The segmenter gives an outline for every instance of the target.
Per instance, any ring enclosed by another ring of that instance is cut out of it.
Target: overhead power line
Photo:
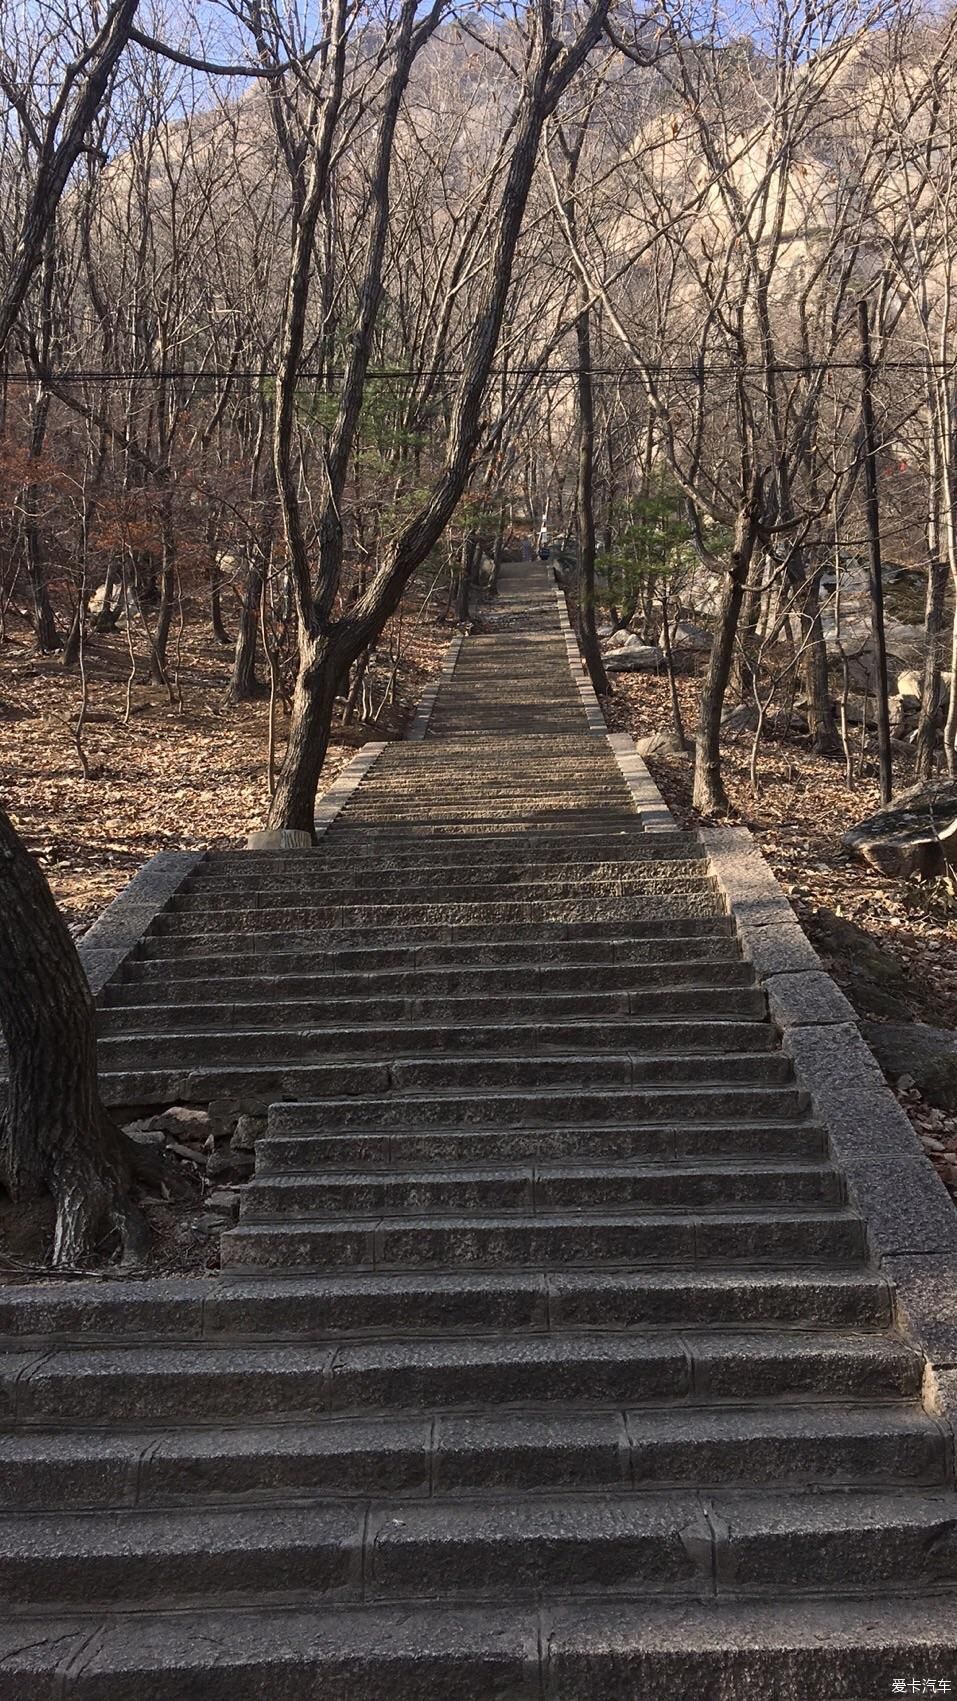
[[[215,370],[181,368],[123,371],[86,369],[38,374],[27,371],[6,373],[7,383],[65,385],[89,383],[179,382],[262,383],[276,380],[274,370]],[[683,378],[698,385],[710,378],[763,377],[770,375],[812,376],[824,372],[862,372],[860,360],[761,365],[757,366],[734,365],[701,367],[693,363],[673,364],[650,364],[644,369],[653,377]],[[464,374],[464,368],[451,366],[434,369],[379,368],[368,371],[366,381],[393,380],[416,382],[437,377],[458,378]],[[578,376],[579,367],[572,365],[559,367],[513,366],[493,368],[489,377],[529,377],[544,380]],[[880,362],[874,369],[878,375],[903,372],[957,374],[957,361],[893,361]],[[643,374],[636,369],[591,367],[591,377],[640,382]],[[305,370],[298,375],[298,382],[337,382],[345,378],[345,370],[319,371]]]

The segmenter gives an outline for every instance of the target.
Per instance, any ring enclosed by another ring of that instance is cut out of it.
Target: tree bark
[[[334,707],[340,684],[352,660],[337,657],[329,640],[321,635],[313,640],[300,630],[299,668],[294,690],[286,752],[270,806],[269,820],[286,828],[314,833],[315,801],[320,776],[328,745]]]
[[[263,693],[256,676],[257,640],[263,591],[263,574],[261,564],[258,558],[249,562],[235,650],[229,695],[230,701],[237,703],[252,700]]]
[[[728,801],[721,774],[720,732],[722,711],[733,662],[735,639],[757,536],[761,498],[761,481],[758,477],[753,483],[750,496],[739,512],[735,530],[735,538],[718,614],[718,623],[700,699],[692,804],[704,815],[722,814],[728,810]]]
[[[578,493],[578,624],[579,640],[594,692],[599,696],[607,694],[610,688],[603,664],[596,626],[595,583],[596,534],[594,510],[594,403],[591,366],[590,310],[586,301],[576,319],[576,334],[578,358],[577,384],[579,423]]]
[[[7,1103],[0,1124],[0,1173],[15,1203],[48,1190],[56,1204],[54,1263],[67,1266],[88,1260],[110,1233],[118,1232],[128,1250],[137,1249],[142,1242],[143,1220],[130,1202],[131,1162],[124,1137],[111,1121],[101,1101],[97,1084],[94,1004],[76,949],[41,871],[0,808],[0,1024],[8,1047],[10,1073]]]

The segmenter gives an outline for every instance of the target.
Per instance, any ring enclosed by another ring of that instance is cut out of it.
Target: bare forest
[[[33,8],[8,1],[0,28],[0,776],[8,860],[31,848],[62,910],[31,873],[2,914],[0,948],[22,967],[42,934],[49,964],[65,962],[70,940],[145,858],[164,847],[241,843],[256,828],[310,840],[317,795],[363,739],[396,737],[457,625],[493,620],[500,561],[546,543],[610,725],[643,736],[652,771],[685,819],[740,819],[752,824],[852,991],[861,969],[845,930],[901,941],[899,1007],[921,1015],[957,1010],[950,835],[957,832],[957,15],[901,0],[832,0],[806,9],[766,0],[737,13],[685,0],[647,13],[597,0],[566,8],[334,1],[317,8],[238,0],[187,23],[157,6]],[[60,1256],[72,1256],[128,1191],[129,1158],[103,1120],[91,1169],[89,1102],[41,1106],[36,1069],[63,1010],[25,1036],[16,992],[0,966],[0,1014],[14,1063],[3,1163],[13,1193],[41,1178],[61,1199]],[[80,1081],[90,1069],[90,1002],[76,983],[68,1026]],[[864,831],[865,865],[843,837],[902,792],[915,799],[909,818]],[[52,1123],[77,1156],[72,1180],[50,1154]],[[858,985],[863,1015],[883,1013]]]

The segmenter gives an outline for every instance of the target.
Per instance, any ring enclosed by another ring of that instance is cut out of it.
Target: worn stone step
[[[458,1079],[458,1063],[467,1054],[540,1054],[595,1051],[603,1055],[613,1047],[634,1047],[637,1053],[652,1055],[658,1045],[668,1054],[698,1057],[703,1052],[768,1053],[776,1042],[768,1023],[714,1019],[646,1021],[608,1014],[601,1020],[553,1021],[542,1025],[519,1019],[521,1012],[509,1011],[512,1020],[486,1025],[440,1026],[433,1022],[393,1020],[385,1027],[371,1012],[365,1025],[346,1024],[350,1013],[326,1004],[322,1006],[280,1006],[271,1016],[286,1017],[263,1029],[234,1006],[218,1013],[213,1007],[204,1022],[190,1023],[179,1006],[171,1008],[169,1025],[156,1021],[138,1023],[133,1034],[116,1022],[100,1024],[100,1059],[107,1067],[146,1066],[170,1057],[181,1063],[253,1055],[260,1061],[276,1056],[298,1061],[380,1055],[399,1062],[432,1053],[447,1054]],[[342,1025],[322,1025],[330,1016],[342,1016]]]
[[[306,976],[300,981],[293,976],[275,989],[297,1001],[250,1003],[229,1000],[229,988],[217,988],[215,983],[184,981],[174,988],[154,982],[134,984],[135,1002],[115,999],[99,1009],[98,1026],[101,1034],[123,1034],[204,1027],[216,1031],[233,1028],[292,1030],[317,1026],[333,1012],[342,1026],[374,1024],[423,1024],[430,1028],[443,1020],[461,1030],[465,1023],[531,1025],[534,1021],[545,1025],[543,1032],[564,1030],[577,1017],[577,1030],[587,1032],[592,1018],[632,1017],[647,1024],[690,1028],[692,1016],[698,1026],[761,1027],[767,1015],[762,991],[739,984],[719,988],[722,1016],[715,1018],[716,986],[683,986],[676,990],[620,991],[517,995],[391,995],[388,976],[380,996],[349,996],[354,986],[335,994],[327,987],[313,985]],[[188,993],[200,990],[211,1000],[221,991],[221,1002],[192,1003]],[[164,996],[179,995],[175,1004],[158,1001]],[[269,986],[258,988],[263,999],[268,997]],[[255,989],[244,985],[247,996]]]
[[[355,833],[342,842],[336,839],[334,826],[314,848],[297,851],[211,851],[190,879],[199,886],[205,879],[249,880],[268,883],[275,879],[320,878],[322,871],[345,867],[369,872],[431,866],[478,869],[492,868],[499,862],[512,867],[520,855],[539,866],[593,860],[660,861],[698,859],[702,849],[693,835],[677,831],[646,834],[636,816],[626,829],[591,833],[550,831],[542,835],[530,828],[518,842],[513,834],[472,836],[464,843],[456,837],[432,836],[406,844],[396,843],[387,857],[376,834],[366,847]]]
[[[470,951],[479,946],[508,944],[558,946],[567,941],[572,943],[605,941],[610,937],[621,943],[665,943],[671,952],[678,942],[723,936],[730,941],[734,932],[729,917],[716,913],[702,916],[644,916],[637,920],[632,913],[613,922],[590,920],[521,922],[513,920],[454,924],[420,922],[398,929],[362,920],[362,925],[329,927],[316,934],[316,947],[327,952],[400,948],[455,947]],[[146,934],[139,947],[140,955],[169,958],[172,953],[181,961],[194,957],[259,954],[264,957],[273,952],[289,952],[290,938],[286,932],[190,936],[165,936],[159,932]]]
[[[236,891],[198,887],[175,895],[166,913],[180,915],[247,916],[251,911],[311,914],[314,909],[346,904],[379,906],[393,885],[406,906],[419,901],[428,905],[467,903],[478,898],[486,905],[574,900],[667,894],[677,897],[715,889],[706,869],[690,867],[675,874],[652,865],[646,871],[627,867],[614,874],[586,872],[566,877],[553,872],[538,879],[490,879],[484,876],[451,880],[425,875],[416,880],[380,878],[375,885],[360,885],[344,877],[329,876],[321,882]]]
[[[473,1212],[426,1215],[342,1216],[335,1222],[318,1217],[298,1222],[277,1217],[268,1221],[244,1223],[224,1233],[220,1250],[224,1268],[246,1271],[288,1268],[331,1269],[500,1268],[583,1263],[613,1267],[631,1264],[795,1264],[865,1257],[866,1241],[862,1222],[852,1211],[836,1206],[800,1209],[779,1206],[762,1209],[732,1206],[691,1211],[596,1206],[592,1211],[557,1208],[530,1216]]]
[[[565,922],[602,923],[646,918],[667,919],[707,917],[720,913],[718,897],[709,886],[673,895],[667,892],[618,897],[601,894],[511,901],[485,900],[480,896],[469,899],[415,903],[370,903],[363,905],[345,902],[276,909],[215,911],[166,909],[150,925],[150,937],[188,936],[193,942],[201,935],[242,937],[248,950],[250,934],[268,940],[274,934],[336,928],[384,927],[403,930],[420,926],[444,927]]]
[[[330,830],[330,838],[344,846],[356,835],[369,847],[376,843],[384,853],[396,845],[403,846],[435,838],[469,840],[503,839],[510,835],[528,835],[530,829],[543,840],[548,834],[549,824],[524,814],[512,818],[504,817],[447,818],[426,823],[417,818],[400,824],[394,819],[389,825],[365,823],[343,811]],[[626,810],[615,811],[606,809],[589,813],[565,808],[557,814],[551,828],[561,837],[585,835],[605,836],[616,831],[640,833],[644,830],[637,815]]]
[[[845,1195],[840,1173],[828,1166],[758,1165],[750,1166],[699,1165],[693,1168],[585,1164],[573,1167],[521,1167],[397,1170],[387,1175],[358,1171],[297,1171],[259,1176],[242,1190],[242,1221],[323,1216],[346,1217],[457,1212],[518,1212],[529,1217],[554,1211],[628,1208],[694,1210],[764,1206],[817,1207],[843,1204]]]
[[[382,1494],[400,1498],[563,1488],[637,1490],[673,1485],[910,1486],[944,1484],[947,1470],[946,1440],[941,1426],[914,1404],[897,1406],[737,1407],[730,1409],[600,1411],[567,1407],[550,1414],[510,1411],[436,1418],[401,1414],[236,1428],[31,1431],[0,1437],[0,1510],[154,1507],[237,1501],[251,1504],[317,1494],[339,1500]]]
[[[391,946],[325,946],[317,941],[302,945],[285,942],[285,948],[259,956],[247,951],[231,952],[228,976],[217,975],[220,955],[164,955],[152,948],[148,956],[136,955],[124,963],[111,989],[131,987],[139,982],[174,982],[192,979],[239,981],[253,976],[281,986],[289,977],[323,974],[374,976],[376,987],[383,974],[441,972],[456,975],[500,967],[507,973],[537,975],[549,968],[558,976],[580,967],[588,972],[604,967],[648,971],[632,977],[643,985],[676,985],[683,979],[700,980],[700,985],[721,981],[722,966],[733,981],[750,982],[754,971],[741,960],[736,944],[717,920],[716,931],[673,940],[655,937],[635,940],[597,939],[572,940],[556,939],[446,943],[395,943]],[[492,983],[484,981],[478,991]]]
[[[23,1369],[38,1360],[38,1350],[22,1358],[26,1347],[139,1341],[173,1342],[308,1341],[344,1336],[512,1332],[542,1334],[552,1329],[633,1329],[743,1325],[886,1330],[892,1322],[890,1289],[884,1277],[859,1263],[796,1269],[629,1269],[611,1272],[583,1267],[553,1271],[303,1275],[296,1272],[271,1277],[151,1278],[128,1283],[75,1281],[62,1285],[0,1288],[0,1336]]]
[[[585,1091],[569,1083],[559,1092],[540,1084],[535,1091],[499,1091],[490,1086],[473,1096],[460,1090],[447,1094],[434,1090],[425,1097],[408,1092],[373,1098],[331,1098],[297,1106],[299,1128],[310,1125],[312,1130],[425,1131],[430,1127],[452,1128],[467,1125],[519,1129],[558,1126],[585,1128],[591,1123],[668,1123],[687,1120],[711,1123],[733,1117],[758,1121],[796,1119],[804,1108],[801,1092],[793,1085],[717,1085],[705,1079],[703,1068],[694,1088],[665,1082]],[[289,1127],[289,1122],[278,1122],[275,1130]]]
[[[815,1161],[828,1151],[827,1136],[820,1126],[808,1121],[734,1120],[726,1123],[692,1120],[679,1126],[625,1120],[617,1126],[594,1125],[537,1127],[515,1126],[505,1119],[502,1126],[471,1126],[349,1131],[316,1129],[313,1104],[272,1104],[268,1132],[257,1141],[257,1167],[260,1174],[290,1169],[306,1169],[326,1165],[389,1169],[398,1164],[494,1163],[499,1161],[594,1162],[601,1160],[694,1163],[701,1161]]]
[[[918,1400],[924,1361],[915,1349],[891,1334],[806,1329],[726,1330],[717,1328],[625,1333],[557,1331],[547,1335],[479,1335],[421,1338],[412,1334],[365,1342],[295,1343],[280,1346],[200,1343],[61,1348],[41,1354],[4,1354],[0,1361],[10,1423],[28,1427],[178,1423],[228,1424],[251,1419],[310,1419],[329,1413],[384,1409],[486,1411],[500,1405],[562,1406],[569,1402],[633,1406],[669,1402],[688,1407],[780,1399],[801,1402]]]
[[[459,850],[458,856],[443,861],[435,856],[409,859],[404,854],[388,864],[351,855],[338,856],[318,848],[290,866],[274,863],[268,871],[258,868],[259,853],[248,853],[244,865],[221,868],[215,860],[202,862],[186,884],[188,894],[222,894],[318,890],[326,880],[347,882],[356,889],[377,889],[388,882],[414,887],[437,879],[446,884],[460,883],[469,875],[500,886],[554,878],[565,881],[582,878],[617,878],[624,873],[661,872],[686,877],[700,872],[708,866],[707,852],[693,840],[660,854],[657,849],[654,836],[629,847],[591,853],[573,850],[571,854],[538,859],[533,855],[518,857],[515,846],[481,856]]]
[[[319,1502],[302,1506],[142,1510],[0,1519],[0,1597],[9,1605],[82,1606],[152,1604],[159,1591],[170,1606],[219,1599],[289,1595],[342,1601],[445,1598],[480,1599],[507,1589],[516,1600],[546,1590],[708,1597],[715,1591],[774,1597],[778,1591],[883,1587],[892,1593],[957,1584],[953,1496],[933,1490],[742,1494],[723,1488],[708,1507],[691,1491],[586,1497],[563,1494],[515,1499],[468,1497],[416,1501],[359,1503]]]
[[[635,1701],[636,1696],[760,1696],[760,1701],[783,1701],[823,1694],[831,1701],[864,1701],[891,1694],[903,1671],[940,1676],[952,1655],[956,1597],[947,1591],[891,1598],[883,1591],[745,1604],[733,1599],[675,1603],[622,1596],[518,1605],[508,1593],[479,1607],[443,1604],[343,1607],[226,1608],[207,1604],[194,1612],[164,1613],[155,1609],[100,1615],[95,1639],[83,1614],[51,1619],[20,1614],[0,1631],[0,1674],[10,1701],[124,1701],[139,1693],[154,1701],[263,1701],[301,1701],[309,1693],[330,1701],[437,1701],[489,1701],[492,1694],[513,1701]]]

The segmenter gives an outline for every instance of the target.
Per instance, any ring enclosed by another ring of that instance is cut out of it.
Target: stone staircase
[[[151,1098],[186,1076],[194,1092],[251,1091],[274,1099],[220,1279],[58,1283],[0,1293],[6,1429],[0,1440],[1,1701],[386,1701],[607,1701],[882,1697],[896,1678],[956,1680],[957,1513],[949,1432],[922,1404],[923,1356],[895,1327],[892,1290],[869,1261],[864,1227],[797,1088],[694,837],[644,831],[610,746],[587,731],[544,576],[530,565],[503,576],[500,632],[468,640],[422,744],[389,747],[315,851],[210,855],[155,924],[104,999],[102,1061],[121,1103]]]

